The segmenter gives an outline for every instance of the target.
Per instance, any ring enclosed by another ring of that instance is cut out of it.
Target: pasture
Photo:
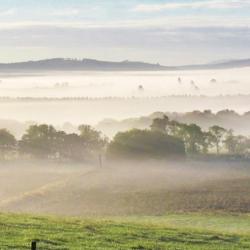
[[[125,217],[93,218],[84,219],[76,218],[42,217],[24,215],[0,214],[0,241],[1,249],[30,249],[30,242],[36,239],[38,249],[61,249],[71,249],[78,250],[82,249],[115,250],[119,249],[124,250],[132,249],[136,250],[151,249],[164,249],[174,250],[178,249],[193,250],[209,250],[250,249],[250,217],[247,215],[222,215],[200,214],[172,214],[160,217]]]

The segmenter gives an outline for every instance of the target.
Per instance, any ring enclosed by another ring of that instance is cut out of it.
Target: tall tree
[[[17,142],[14,136],[8,130],[4,129],[0,129],[0,146],[1,158],[5,158],[7,152],[13,150],[16,145]]]
[[[165,115],[164,114],[163,118],[157,118],[153,119],[152,126],[151,124],[151,129],[152,131],[156,131],[164,133],[168,132],[167,131],[167,126],[169,123],[169,118]]]
[[[214,144],[215,145],[217,154],[221,153],[220,152],[220,147],[226,135],[227,131],[227,130],[219,126],[215,125],[216,126],[213,126],[209,128],[209,132],[210,132],[212,137],[212,141]]]
[[[227,150],[229,154],[235,154],[237,150],[237,142],[236,138],[233,133],[233,130],[229,130],[227,133],[224,141],[225,147]]]
[[[27,153],[40,158],[47,158],[52,155],[54,155],[57,151],[57,147],[58,143],[57,138],[57,132],[53,126],[52,126],[44,124],[40,125],[33,125],[29,127],[19,143],[21,152]]]
[[[186,147],[187,152],[191,154],[196,154],[200,152],[202,148],[204,141],[203,133],[201,128],[198,125],[194,124],[186,125],[188,124],[182,124],[181,127],[182,129],[180,134],[181,134],[184,140]]]
[[[88,125],[80,125],[78,128],[80,132],[80,137],[85,146],[91,151],[89,152],[97,152],[102,153],[105,148],[108,142],[108,141],[107,137],[103,136],[102,136],[101,132],[96,130],[90,126]]]
[[[208,131],[204,131],[206,132],[203,132],[202,149],[203,154],[207,154],[209,150],[210,146],[211,147],[213,139],[212,134]]]
[[[75,133],[67,134],[66,133],[62,131],[58,131],[57,134],[57,138],[58,144],[57,148],[60,158],[74,160],[78,161],[87,160],[88,155],[87,153],[88,149],[87,149],[79,135]]]

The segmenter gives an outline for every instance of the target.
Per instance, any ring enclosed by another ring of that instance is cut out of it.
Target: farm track
[[[250,200],[249,195],[250,181],[250,174],[248,170],[242,169],[218,168],[192,168],[188,166],[184,168],[172,167],[123,166],[107,166],[104,168],[74,168],[62,170],[54,169],[52,173],[55,178],[47,182],[43,177],[44,185],[36,185],[35,187],[14,193],[15,195],[6,196],[8,189],[6,187],[5,198],[0,203],[0,211],[7,212],[16,212],[74,216],[81,216],[146,215],[164,215],[170,212],[217,212],[250,213]],[[29,185],[29,180],[25,174],[25,182]],[[47,170],[46,177],[48,176],[49,170]],[[5,188],[3,184],[1,188]]]
[[[41,197],[56,189],[60,189],[66,186],[76,178],[79,178],[86,177],[92,174],[97,172],[97,169],[93,169],[95,170],[90,170],[85,173],[79,174],[80,173],[74,174],[71,175],[71,176],[58,179],[58,180],[41,186],[41,187],[34,189],[35,190],[25,192],[0,201],[0,210],[10,206],[13,204],[16,204],[21,202],[27,199],[31,199],[37,197]]]

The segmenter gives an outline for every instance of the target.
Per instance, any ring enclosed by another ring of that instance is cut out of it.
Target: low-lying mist
[[[249,68],[215,71],[155,72],[106,72],[50,73],[22,75],[0,73],[0,128],[9,129],[19,139],[30,124],[39,123],[53,124],[58,129],[71,133],[77,132],[77,126],[81,124],[96,125],[96,128],[111,137],[117,132],[133,128],[148,128],[152,122],[153,112],[160,111],[166,113],[173,120],[189,123],[196,123],[203,128],[212,125],[219,125],[234,129],[240,133],[248,133],[248,127],[241,124],[248,124],[249,115],[250,105]],[[162,161],[124,162],[105,162],[102,168],[97,164],[73,163],[56,163],[52,161],[21,161],[0,163],[0,211],[66,215],[163,215],[169,212],[194,211],[205,211],[250,212],[250,175],[249,162],[219,160],[209,161],[178,161],[166,162]],[[219,115],[209,112],[191,112],[195,110],[203,111],[208,109],[214,112],[225,109],[231,109],[239,113],[223,112]],[[130,117],[141,117],[136,120]]]
[[[77,97],[82,96],[95,97],[107,97],[111,96],[118,97],[164,96],[169,95],[224,95],[245,94],[250,93],[249,84],[249,68],[217,70],[159,71],[138,71],[140,72],[132,71],[112,71],[97,71],[85,72],[78,71],[72,72],[68,71],[60,72],[35,72],[29,73],[17,72],[13,73],[9,72],[0,72],[0,96],[21,97]]]
[[[201,111],[206,109],[210,109],[214,112],[223,109],[232,109],[240,113],[246,112],[250,110],[250,106],[248,94],[250,94],[249,81],[249,68],[242,68],[240,69],[221,70],[185,71],[135,72],[41,72],[26,73],[18,72],[13,73],[7,72],[0,72],[0,107],[1,119],[13,119],[21,122],[28,121],[44,122],[51,123],[55,125],[66,122],[95,124],[106,118],[122,119],[150,114],[156,111],[171,112],[188,112],[197,109]],[[8,99],[10,98],[20,98],[18,99]],[[27,97],[29,99],[21,99]]]
[[[215,161],[208,162],[200,161],[161,162],[152,160],[144,162],[120,162],[106,163],[101,167],[97,165],[73,164],[60,164],[44,162],[25,162],[7,165],[3,163],[0,169],[0,211],[64,215],[89,215],[163,215],[169,212],[194,211],[215,211],[250,212],[250,198],[249,193],[250,181],[250,171],[248,162],[237,162]]]

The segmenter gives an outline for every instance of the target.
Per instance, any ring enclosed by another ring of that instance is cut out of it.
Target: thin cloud
[[[170,10],[186,8],[201,9],[228,9],[241,8],[250,7],[250,0],[206,0],[202,1],[186,2],[176,3],[172,2],[168,3],[156,4],[140,4],[136,6],[133,10],[133,11],[142,12],[158,12],[166,10]]]
[[[52,12],[51,15],[56,16],[75,16],[80,14],[80,10],[76,9],[65,9],[63,10],[57,10]]]
[[[9,9],[1,11],[0,12],[0,16],[10,16],[15,14],[16,12],[16,10],[14,9]]]
[[[12,30],[28,28],[37,27],[48,27],[63,28],[80,29],[82,28],[87,29],[104,28],[102,29],[115,28],[131,28],[129,29],[138,28],[160,28],[165,27],[172,28],[205,27],[219,27],[242,28],[250,27],[250,17],[239,17],[239,16],[230,18],[223,16],[199,15],[200,16],[184,15],[186,16],[166,17],[162,17],[145,19],[139,20],[122,20],[114,22],[112,21],[87,21],[83,22],[79,21],[36,21],[14,22],[0,22],[0,30]]]

